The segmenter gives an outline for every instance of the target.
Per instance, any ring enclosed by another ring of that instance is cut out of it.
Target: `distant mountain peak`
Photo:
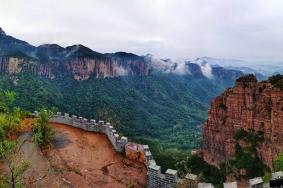
[[[6,34],[2,28],[0,26],[0,35],[6,35]]]
[[[43,44],[37,47],[42,48],[47,48],[60,49],[64,49],[64,48],[57,44]]]
[[[74,45],[66,47],[66,49],[71,51],[74,52],[85,51],[89,52],[93,52],[94,51],[89,48],[80,44],[75,44],[77,45]]]

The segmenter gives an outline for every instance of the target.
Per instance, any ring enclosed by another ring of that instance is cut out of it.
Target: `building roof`
[[[237,188],[237,182],[227,182],[225,183],[224,184],[224,188]]]
[[[210,183],[198,183],[198,188],[214,188],[214,186]]]
[[[175,175],[177,175],[177,171],[172,169],[167,169],[166,174]]]
[[[250,185],[255,185],[263,183],[263,181],[261,177],[255,177],[257,178],[250,179],[249,182]]]
[[[185,177],[187,179],[192,180],[196,180],[197,179],[197,175],[188,173]]]
[[[283,171],[280,171],[272,173],[272,180],[281,179],[282,178],[283,180]]]

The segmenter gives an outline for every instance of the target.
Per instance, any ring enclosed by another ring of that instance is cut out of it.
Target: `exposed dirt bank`
[[[57,188],[61,187],[100,188],[124,188],[133,185],[137,188],[146,187],[146,168],[144,164],[127,160],[122,154],[116,153],[108,139],[105,135],[91,132],[87,132],[67,125],[57,124],[52,123],[52,125],[55,129],[55,137],[52,148],[47,150],[41,151],[38,147],[32,140],[31,126],[27,126],[19,138],[18,144],[20,147],[19,160],[25,160],[29,162],[29,167],[24,173],[22,178],[26,187]],[[0,161],[0,174],[4,174],[9,175],[9,171],[7,170],[7,166]]]
[[[76,128],[65,125],[52,123],[56,130],[55,139],[53,143],[55,148],[46,152],[46,155],[50,162],[53,168],[60,172],[63,179],[71,185],[78,187],[88,187],[123,188],[133,184],[136,187],[145,187],[146,183],[146,169],[143,163],[134,163],[125,159],[123,155],[115,152],[111,144],[105,135],[91,132],[87,132]]]

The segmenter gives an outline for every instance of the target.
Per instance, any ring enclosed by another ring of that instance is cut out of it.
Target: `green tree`
[[[283,172],[283,152],[281,153],[277,156],[277,157],[275,161],[275,169],[279,171],[282,170]]]
[[[17,143],[16,141],[13,141],[8,138],[8,133],[15,130],[21,119],[21,109],[17,108],[12,108],[11,106],[14,100],[15,96],[14,92],[2,92],[1,90],[0,95],[0,157],[6,164],[11,175],[10,177],[3,177],[5,176],[0,177],[0,187],[6,187],[10,186],[14,188],[23,186],[21,176],[28,167],[28,162],[24,160],[19,160],[20,151],[19,153],[20,148],[16,147]]]
[[[195,155],[191,155],[184,160],[178,163],[177,162],[177,167],[178,171],[180,171],[183,176],[188,173],[192,173],[198,175],[198,179],[199,178],[204,182],[208,182],[212,183],[217,187],[221,186],[225,180],[225,177],[221,170],[216,167],[209,164],[200,157]]]
[[[11,106],[15,99],[15,93],[10,91],[4,91],[6,92],[1,91],[0,94],[0,112],[9,112],[7,111],[11,110]]]
[[[0,184],[5,185],[9,185],[14,188],[24,187],[23,186],[23,180],[21,176],[27,169],[29,165],[29,162],[25,160],[19,160],[21,154],[20,151],[19,153],[20,149],[19,147],[16,147],[16,142],[5,140],[1,143],[0,153],[0,157],[3,159],[4,159],[6,165],[7,165],[11,175],[10,176],[7,180],[7,178],[3,178],[3,180]]]
[[[33,140],[41,147],[45,147],[50,146],[51,143],[53,139],[55,133],[53,129],[49,124],[49,119],[52,117],[53,113],[52,111],[43,109],[37,114],[34,130]]]

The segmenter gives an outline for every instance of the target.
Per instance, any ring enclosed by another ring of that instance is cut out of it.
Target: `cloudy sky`
[[[88,46],[94,50],[104,52],[126,51],[143,55],[149,53],[165,58],[181,59],[205,56],[251,60],[262,60],[283,61],[283,0],[277,0],[79,0],[0,0],[0,26],[8,34],[27,41],[35,46],[45,43],[56,43],[65,46],[79,43]]]

